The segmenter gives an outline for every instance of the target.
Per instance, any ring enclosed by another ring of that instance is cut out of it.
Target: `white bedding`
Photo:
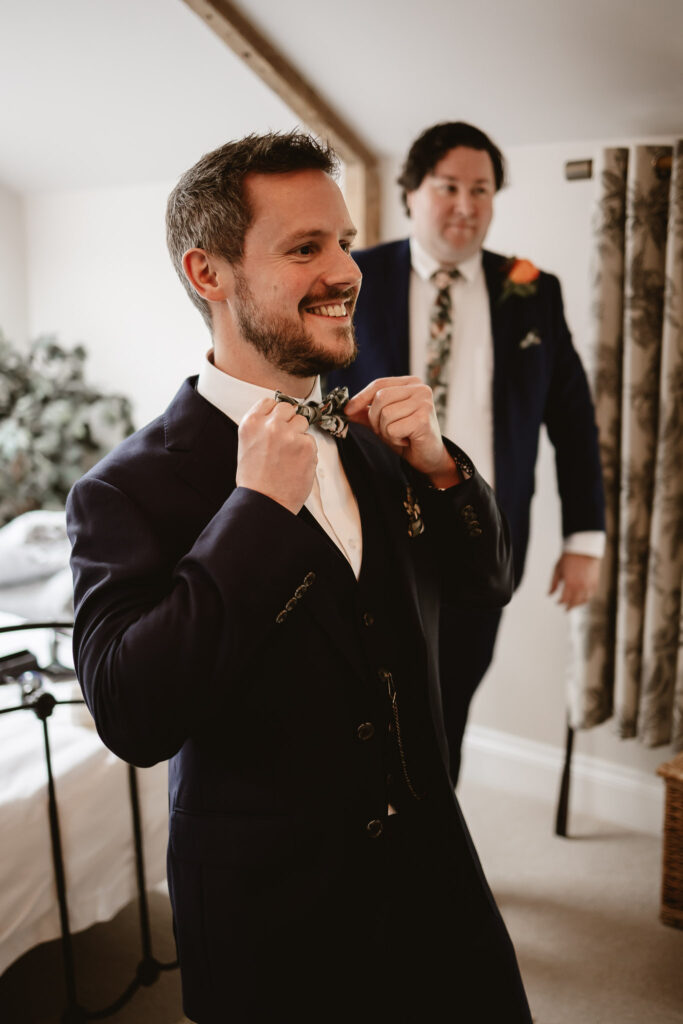
[[[110,919],[136,895],[135,867],[127,767],[104,747],[93,727],[84,725],[84,709],[57,706],[48,722],[62,838],[71,931],[80,931],[96,922]],[[30,709],[0,715],[0,973],[32,946],[61,935],[48,823],[46,774],[42,724]],[[153,887],[165,879],[165,855],[167,839],[167,764],[138,771],[147,888]],[[24,648],[37,652],[36,633],[0,634],[0,655]],[[15,684],[0,686],[0,708],[20,703]],[[71,683],[52,684],[54,695],[70,695]],[[9,622],[11,617],[0,615],[0,626]]]
[[[0,612],[10,613],[34,621],[70,621],[73,617],[73,593],[71,572],[69,566],[70,546],[66,531],[65,511],[37,510],[22,514],[0,528]]]

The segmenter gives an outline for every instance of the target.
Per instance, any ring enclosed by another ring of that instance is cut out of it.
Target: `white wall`
[[[532,508],[531,542],[524,579],[510,606],[506,609],[492,667],[474,699],[471,720],[473,726],[511,734],[541,744],[563,747],[565,735],[565,674],[568,651],[567,616],[547,595],[552,568],[560,552],[561,534],[560,507],[556,491],[552,449],[544,435],[537,468],[537,489]],[[591,158],[595,161],[604,145],[624,145],[633,140],[610,140],[508,148],[509,186],[496,197],[495,215],[486,243],[490,249],[529,259],[561,278],[567,319],[583,361],[589,363],[590,333],[590,274],[591,228],[596,182],[592,180],[569,182],[564,177],[564,161]],[[650,774],[672,754],[670,746],[647,750],[636,740],[620,741],[614,736],[610,724],[577,734],[576,751]],[[404,237],[409,231],[409,221],[402,213],[396,179],[400,169],[400,160],[383,164],[383,238]]]
[[[166,250],[164,220],[165,202],[174,182],[142,186],[31,194],[25,197],[28,294],[28,318],[31,336],[54,332],[62,344],[69,346],[82,341],[90,354],[86,370],[89,380],[103,389],[126,393],[133,401],[135,422],[139,427],[163,410],[185,377],[197,371],[203,353],[210,347],[210,335],[178,281]]]
[[[22,347],[27,344],[27,305],[23,213],[21,196],[0,183],[0,329],[9,340]]]

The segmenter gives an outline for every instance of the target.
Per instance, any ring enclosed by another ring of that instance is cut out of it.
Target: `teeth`
[[[320,315],[331,317],[341,317],[346,316],[346,307],[342,304],[338,304],[336,305],[325,305],[317,307],[312,307],[310,311]]]

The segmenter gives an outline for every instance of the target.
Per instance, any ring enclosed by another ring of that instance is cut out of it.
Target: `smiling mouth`
[[[345,303],[328,304],[306,307],[305,311],[310,314],[327,318],[345,318],[349,315]]]

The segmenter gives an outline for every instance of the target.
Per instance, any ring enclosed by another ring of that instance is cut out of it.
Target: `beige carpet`
[[[461,801],[486,872],[514,942],[536,1024],[683,1024],[683,931],[664,926],[658,920],[661,878],[661,843],[658,838],[630,832],[570,814],[570,839],[553,836],[553,810],[538,803],[469,786],[461,794]]]
[[[552,807],[469,785],[460,796],[490,882],[515,942],[536,1024],[683,1024],[683,933],[658,922],[662,846],[657,838],[626,832],[586,819],[571,818],[572,839],[561,840],[552,836]],[[101,1008],[116,998],[132,977],[139,958],[136,907],[126,908],[115,920],[74,937],[79,999],[89,1009]],[[0,980],[0,1021],[4,1024],[59,1024],[64,1001],[59,943],[49,943],[37,948],[10,967]],[[177,971],[164,973],[152,987],[140,989],[125,1009],[109,1019],[114,1024],[179,1024],[183,1021]],[[151,900],[154,953],[160,961],[171,960],[174,954],[167,899],[154,893]],[[505,1024],[501,1021],[478,1024]]]

